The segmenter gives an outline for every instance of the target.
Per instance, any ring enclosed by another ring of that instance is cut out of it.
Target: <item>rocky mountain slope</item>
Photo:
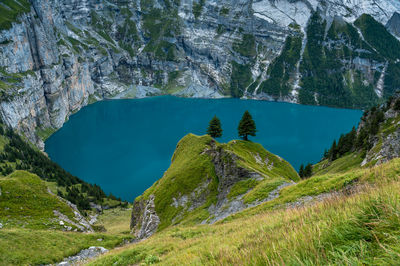
[[[1,92],[0,115],[6,123],[24,133],[33,143],[43,149],[43,140],[66,121],[69,115],[88,103],[105,98],[142,97],[167,93],[192,97],[217,97],[230,96],[358,108],[372,105],[391,95],[400,85],[398,56],[399,43],[389,32],[396,34],[398,27],[397,13],[400,9],[399,1],[392,0],[356,0],[352,1],[326,0],[273,0],[251,1],[223,0],[174,1],[166,0],[121,1],[31,0],[5,0],[0,3],[0,84]],[[372,15],[361,17],[363,13]]]
[[[279,157],[268,152],[259,144],[246,141],[235,140],[225,144],[220,144],[207,135],[201,137],[190,134],[182,139],[178,144],[172,159],[171,165],[162,178],[135,200],[133,208],[131,226],[138,238],[144,238],[172,224],[213,223],[241,210],[271,200],[276,197],[281,189],[300,179],[291,165]]]

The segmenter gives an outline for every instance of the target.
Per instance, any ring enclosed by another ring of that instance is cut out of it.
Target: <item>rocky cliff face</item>
[[[182,223],[186,224],[213,223],[241,210],[269,201],[278,196],[281,189],[292,184],[299,179],[295,170],[284,160],[266,151],[261,145],[243,141],[233,141],[227,144],[220,144],[208,136],[199,137],[189,134],[180,141],[174,154],[170,168],[165,172],[164,176],[151,187],[141,196],[135,199],[132,213],[131,228],[138,238],[146,238],[158,230],[173,224]]]
[[[371,14],[378,24],[386,24],[395,12],[400,10],[400,2],[392,0],[362,0],[346,2],[335,0],[308,1],[271,0],[253,1],[223,0],[214,1],[170,0],[117,1],[35,0],[11,0],[12,4],[1,3],[0,12],[7,14],[5,21],[0,20],[0,81],[1,93],[0,114],[5,122],[24,133],[28,138],[42,148],[44,138],[60,127],[71,114],[90,102],[105,98],[142,97],[166,93],[192,97],[217,97],[230,96],[351,107],[361,107],[378,102],[400,86],[393,76],[399,70],[396,61],[399,57],[382,54],[379,43],[371,42],[368,37],[370,33],[360,24],[355,26],[355,21],[364,13]],[[312,67],[315,62],[308,54],[315,49],[315,43],[324,45],[321,50],[326,68],[322,71],[315,71]],[[325,89],[319,85],[324,76],[336,72],[334,85]],[[339,21],[351,30],[336,29],[337,24],[332,21]],[[331,62],[334,51],[342,56],[339,61]],[[337,35],[327,37],[332,24]],[[348,101],[331,101],[340,94]],[[310,22],[310,18],[317,12],[321,18]],[[324,30],[320,32],[309,24],[319,26]]]
[[[386,26],[392,34],[396,36],[398,38],[400,38],[400,14],[396,12],[395,12],[391,18],[388,22]]]
[[[365,114],[363,119],[360,124],[358,131],[359,135],[362,131],[371,130],[374,120],[378,121],[379,127],[375,130],[377,133],[369,136],[369,149],[363,162],[362,165],[371,164],[381,164],[396,158],[400,158],[400,94],[397,95],[379,108],[371,110]],[[375,117],[381,117],[378,119]]]
[[[154,199],[154,195],[151,195],[148,200],[144,201],[135,201],[134,204],[131,219],[131,223],[130,227],[135,230],[134,233],[139,239],[147,238],[148,237],[155,233],[158,227],[160,220],[155,210]]]

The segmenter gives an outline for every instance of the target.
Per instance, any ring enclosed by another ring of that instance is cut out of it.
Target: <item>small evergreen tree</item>
[[[304,169],[304,176],[302,177],[306,178],[311,177],[312,173],[312,163],[311,165],[310,163],[306,165]]]
[[[329,157],[330,161],[332,161],[336,160],[337,156],[337,149],[336,140],[334,140],[334,141],[329,152]]]
[[[300,167],[298,174],[299,173],[300,178],[303,178],[304,176],[304,166],[302,163]]]
[[[329,151],[326,149],[324,150],[323,159],[328,159],[329,157]]]
[[[397,99],[395,102],[394,106],[393,107],[394,110],[396,111],[400,111],[400,99]]]
[[[247,141],[249,135],[252,136],[256,136],[256,125],[251,115],[248,111],[245,111],[239,124],[238,129],[238,136]]]
[[[222,131],[221,123],[218,117],[216,116],[214,116],[210,122],[207,130],[207,134],[214,138],[217,138],[222,136]]]

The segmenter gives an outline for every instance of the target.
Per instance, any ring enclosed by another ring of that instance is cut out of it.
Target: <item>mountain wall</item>
[[[0,2],[0,98],[0,113],[4,122],[23,133],[34,143],[43,148],[43,140],[63,125],[70,115],[89,103],[106,98],[141,97],[164,94],[173,94],[178,96],[215,98],[228,96],[356,108],[371,106],[392,94],[400,85],[398,77],[400,57],[396,51],[400,44],[386,29],[384,25],[394,34],[397,26],[396,17],[390,20],[395,12],[400,10],[400,2],[393,0],[316,1],[265,0],[261,1],[228,0],[216,1],[168,0],[86,1],[66,0],[9,0]]]

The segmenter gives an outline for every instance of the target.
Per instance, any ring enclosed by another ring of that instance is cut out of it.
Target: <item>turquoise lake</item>
[[[250,139],[262,144],[266,149],[290,162],[297,170],[302,163],[315,163],[319,161],[325,149],[330,147],[334,139],[356,126],[363,112],[357,110],[340,109],[253,100],[223,99],[218,100],[177,98],[170,96],[163,96],[141,99],[113,100],[102,101],[85,107],[69,119],[62,128],[52,135],[46,142],[46,151],[52,159],[72,174],[88,182],[100,185],[105,192],[113,194],[125,200],[131,201],[159,179],[168,167],[177,143],[183,136],[189,133],[204,135],[210,118],[216,115],[220,118],[224,132],[220,142],[226,142],[237,138],[237,125],[244,111],[249,110],[255,121],[258,129],[257,136]]]

